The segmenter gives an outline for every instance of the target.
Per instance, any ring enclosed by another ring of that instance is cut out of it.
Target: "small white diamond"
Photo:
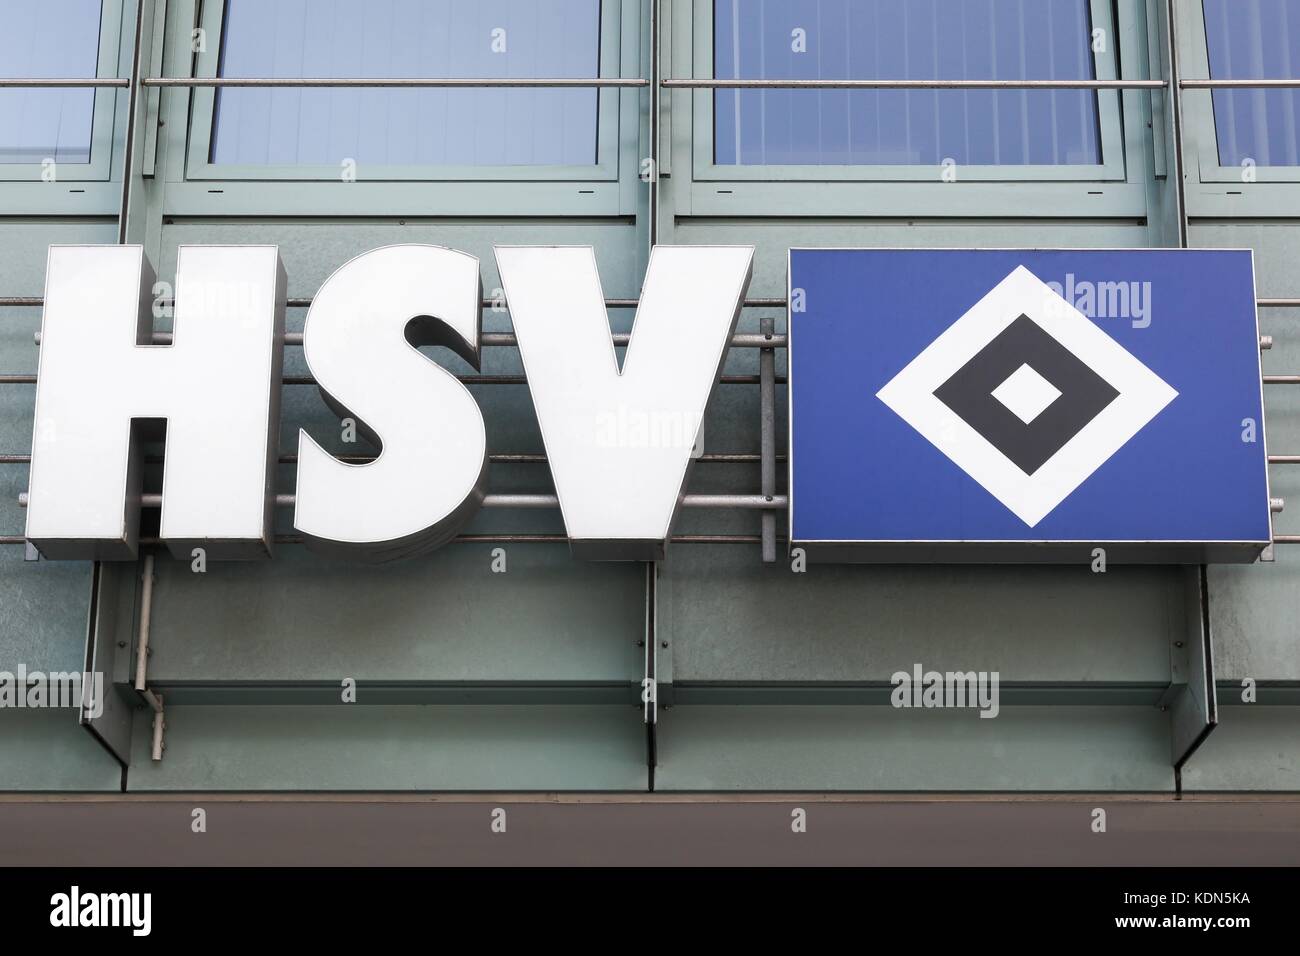
[[[1062,393],[1027,363],[1022,365],[990,394],[1026,424],[1031,423],[1049,406],[1060,397]]]

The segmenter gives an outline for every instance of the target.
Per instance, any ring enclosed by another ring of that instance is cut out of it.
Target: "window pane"
[[[219,72],[230,77],[402,77],[541,78],[599,76],[600,0],[303,0],[227,0]],[[349,158],[361,165],[587,165],[596,163],[597,97],[596,89],[228,89],[217,92],[210,157],[217,164],[338,164]]]
[[[714,0],[715,78],[783,79],[1094,79],[1089,3],[1084,0]],[[1101,163],[1096,91],[917,91],[722,90],[715,93],[715,160],[716,164],[937,165],[948,159],[964,165],[1095,164]]]
[[[100,33],[101,0],[0,0],[0,76],[11,78],[87,78],[96,76]],[[95,93],[94,89],[0,89],[0,163],[40,163],[49,158],[59,163],[89,163]]]
[[[1300,1],[1288,0],[1205,0],[1204,6],[1210,77],[1218,79],[1291,78],[1300,75]],[[1212,93],[1220,164],[1237,166],[1249,160],[1257,165],[1298,165],[1297,128],[1300,124],[1300,99],[1293,90],[1217,90]]]

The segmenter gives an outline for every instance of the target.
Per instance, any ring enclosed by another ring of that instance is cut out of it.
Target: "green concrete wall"
[[[124,729],[126,773],[70,711],[0,711],[0,790],[375,790],[866,790],[1174,792],[1170,687],[1184,679],[1177,648],[1195,633],[1179,568],[1117,566],[1101,576],[1073,567],[816,567],[804,575],[761,562],[757,545],[674,546],[654,581],[659,720],[647,734],[639,692],[645,664],[647,577],[644,565],[577,563],[562,544],[507,545],[508,573],[492,573],[490,545],[469,544],[382,569],[323,559],[288,544],[267,564],[212,564],[204,575],[159,557],[148,673],[168,699],[165,758],[150,760],[151,715],[140,706]],[[129,227],[166,280],[174,276],[177,247],[187,243],[276,243],[287,269],[290,297],[308,297],[346,259],[382,244],[429,241],[479,256],[485,291],[498,286],[492,244],[592,244],[607,297],[635,297],[646,259],[648,186],[636,174],[648,147],[648,92],[619,91],[618,180],[583,187],[457,188],[444,183],[198,183],[187,177],[192,98],[184,89],[149,93],[141,106],[149,176],[135,175]],[[694,111],[708,94],[664,94],[659,242],[755,244],[752,296],[783,296],[789,246],[1135,247],[1178,244],[1168,103],[1143,91],[1104,95],[1123,131],[1122,182],[895,183],[721,182],[703,177]],[[1300,761],[1300,547],[1278,546],[1275,563],[1209,569],[1209,611],[1219,682],[1220,724],[1181,771],[1185,791],[1296,790]],[[0,669],[78,669],[93,601],[100,601],[113,679],[131,706],[139,567],[105,577],[96,596],[89,563],[25,562],[22,546],[0,547]],[[1300,181],[1234,200],[1226,186],[1199,183],[1200,125],[1188,118],[1184,148],[1191,246],[1254,248],[1260,296],[1300,296]],[[39,296],[50,242],[116,242],[120,163],[112,181],[73,195],[41,183],[0,185],[0,296]],[[892,672],[919,662],[932,669],[1000,670],[1005,687],[1001,715],[892,710],[883,691]],[[470,386],[485,412],[491,453],[541,453],[541,439],[525,386]],[[759,389],[722,385],[705,418],[706,452],[759,452]],[[1126,78],[1161,74],[1165,29],[1157,4],[1119,2],[1117,67]],[[193,0],[167,0],[147,24],[153,71],[176,76],[190,70],[189,34],[199,15]],[[313,387],[285,386],[280,450],[293,453],[299,427],[341,452],[337,423]],[[663,0],[663,72],[704,75],[691,0]],[[39,308],[0,307],[0,373],[34,372]],[[1263,311],[1266,373],[1300,372],[1300,310]],[[1268,450],[1300,455],[1300,387],[1266,388]],[[0,384],[0,455],[29,451],[34,387]],[[620,0],[620,74],[648,75],[649,0]],[[493,510],[476,517],[471,532],[562,532],[558,513]],[[757,464],[699,465],[690,491],[758,492]],[[0,534],[21,535],[27,466],[0,463]],[[493,491],[553,492],[544,464],[493,465]],[[679,531],[757,533],[756,512],[685,513]],[[1273,494],[1295,502],[1277,521],[1277,533],[1300,533],[1300,466],[1271,468]],[[515,349],[490,348],[483,372],[520,373]],[[757,372],[757,350],[735,349],[726,363],[730,375]],[[740,328],[752,331],[782,310],[746,309]],[[124,102],[107,144],[119,157],[125,128]],[[485,331],[510,331],[508,315],[485,311]],[[778,451],[784,454],[785,389],[778,386]],[[300,349],[287,350],[285,374],[305,374]],[[1244,679],[1264,688],[1253,705],[1237,700]],[[345,678],[359,682],[357,704],[340,702]],[[292,466],[281,466],[280,491],[293,491]],[[615,330],[630,328],[630,311],[612,313]],[[289,310],[288,328],[301,329],[305,310]]]

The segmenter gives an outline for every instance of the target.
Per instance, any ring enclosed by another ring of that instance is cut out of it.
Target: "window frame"
[[[107,184],[119,176],[115,165],[119,152],[116,133],[124,116],[119,100],[126,99],[117,94],[126,92],[120,87],[94,87],[94,102],[91,119],[89,163],[58,162],[56,183],[73,184]],[[122,76],[123,54],[121,47],[125,6],[124,0],[101,0],[99,40],[94,78],[110,79]],[[42,163],[0,163],[0,197],[6,198],[16,185],[35,183],[47,189],[53,184],[42,182]],[[78,188],[77,195],[86,196],[90,190]]]
[[[694,112],[696,150],[694,158],[695,179],[702,181],[756,180],[813,181],[934,181],[938,175],[938,164],[774,165],[714,163],[714,93],[725,94],[730,90],[698,90]],[[1118,91],[1097,91],[1098,142],[1103,162],[1098,164],[959,165],[959,178],[974,181],[1072,180],[1101,181],[1121,181],[1125,177]],[[709,76],[714,75],[713,49],[714,1],[695,5],[695,62],[709,63]],[[1105,0],[1089,0],[1091,30],[1100,25],[1108,37],[1114,37],[1110,6]],[[1112,43],[1105,54],[1093,54],[1094,74],[1098,80],[1118,79]]]
[[[1182,90],[1185,128],[1195,136],[1198,180],[1203,183],[1224,183],[1243,184],[1241,166],[1222,166],[1219,156],[1218,132],[1214,115],[1213,90]],[[1197,1],[1194,15],[1184,15],[1178,25],[1187,47],[1183,57],[1182,78],[1210,77],[1208,49],[1208,27],[1202,0]],[[1257,183],[1300,183],[1300,166],[1279,166],[1257,165],[1253,168]]]
[[[187,132],[182,165],[170,173],[165,213],[250,213],[301,212],[306,205],[322,213],[349,214],[413,212],[414,208],[437,208],[440,214],[473,215],[550,212],[561,214],[624,214],[635,201],[627,187],[628,172],[636,167],[638,97],[644,89],[607,87],[598,89],[597,164],[578,166],[381,166],[362,164],[357,181],[342,183],[338,166],[220,165],[208,162],[216,89],[202,88],[172,90],[189,106],[184,121]],[[168,18],[168,47],[176,53],[171,60],[190,64],[184,73],[199,77],[215,77],[221,53],[221,25],[226,0],[171,0],[181,22],[194,23],[207,32],[207,51],[190,53],[188,29],[173,31],[173,17]],[[639,26],[635,13],[639,0],[601,0],[600,78],[637,77]]]
[[[1255,182],[1243,182],[1240,166],[1223,167],[1219,161],[1217,131],[1214,120],[1211,89],[1182,89],[1181,96],[1186,212],[1189,217],[1232,218],[1272,218],[1300,216],[1300,167],[1254,166]],[[1204,5],[1199,1],[1175,5],[1181,79],[1208,78],[1208,49]]]
[[[1009,208],[1024,209],[1032,216],[1145,216],[1148,181],[1153,138],[1151,94],[1144,90],[1100,91],[1098,115],[1103,164],[1082,166],[958,166],[956,182],[942,182],[940,166],[756,166],[716,165],[713,161],[713,89],[672,90],[671,105],[675,145],[690,140],[690,154],[676,150],[690,174],[690,194],[679,201],[679,212],[709,215],[734,214],[739,204],[761,206],[772,214],[843,217],[860,205],[875,215],[953,215],[955,189],[962,198],[960,215],[1005,216]],[[1092,22],[1108,31],[1107,52],[1094,55],[1097,79],[1150,77],[1146,12],[1144,4],[1121,4],[1119,22],[1113,22],[1108,0],[1089,0]],[[714,73],[712,43],[713,0],[672,0],[673,77],[712,77]]]

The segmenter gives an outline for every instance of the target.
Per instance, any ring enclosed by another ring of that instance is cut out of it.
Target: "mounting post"
[[[760,350],[759,361],[760,392],[761,466],[761,493],[766,501],[773,502],[776,490],[775,405],[775,346],[765,346]],[[768,509],[761,517],[762,559],[763,563],[776,563],[776,514]],[[760,334],[769,341],[774,340],[774,320],[770,317],[760,318]]]
[[[1206,567],[1202,566],[1186,566],[1183,570],[1185,581],[1185,628],[1180,637],[1175,637],[1171,649],[1171,684],[1161,702],[1170,715],[1171,739],[1171,755],[1175,776],[1176,794],[1182,796],[1182,768],[1213,730],[1218,722],[1212,639],[1209,612],[1209,597]]]
[[[165,727],[165,718],[162,695],[149,688],[147,678],[147,664],[150,653],[151,621],[153,590],[155,578],[153,554],[148,554],[143,558],[142,585],[140,595],[140,614],[136,649],[135,690],[153,711],[153,738],[151,755],[154,761],[161,761],[165,744],[163,738]]]

